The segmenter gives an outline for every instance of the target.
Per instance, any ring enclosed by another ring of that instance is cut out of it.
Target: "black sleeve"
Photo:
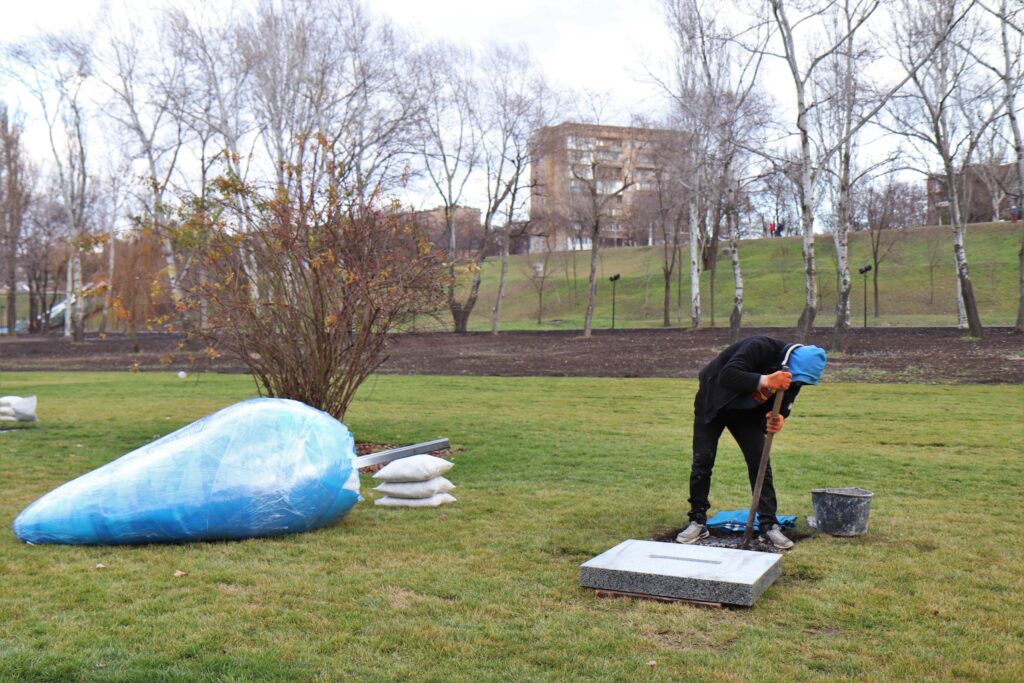
[[[761,376],[777,361],[778,351],[768,339],[751,339],[751,340],[735,353],[722,368],[719,374],[719,382],[722,387],[736,393],[751,393],[757,390]]]
[[[780,413],[784,418],[788,418],[794,401],[800,390],[800,386],[791,386],[791,388],[785,392],[780,410]]]

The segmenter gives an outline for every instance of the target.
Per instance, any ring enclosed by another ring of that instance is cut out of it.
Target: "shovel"
[[[739,549],[747,549],[752,538],[755,515],[759,504],[770,453],[773,441],[774,433],[767,433],[754,487],[752,501],[742,541]],[[785,391],[781,390],[776,393],[771,414],[778,417]],[[789,371],[788,366],[782,366],[783,371]]]

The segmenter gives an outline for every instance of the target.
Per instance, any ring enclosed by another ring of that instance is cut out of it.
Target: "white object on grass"
[[[37,420],[36,411],[37,399],[35,395],[27,397],[9,396],[0,397],[0,420],[33,422]]]
[[[383,482],[395,483],[400,482],[423,482],[445,474],[453,467],[453,463],[447,460],[426,454],[420,454],[391,462],[372,476]]]
[[[181,370],[177,372],[177,377],[180,379],[186,379],[187,377],[187,372],[183,370]]]
[[[406,482],[384,483],[374,488],[375,491],[388,496],[411,499],[428,498],[438,493],[445,493],[453,490],[454,486],[448,479],[439,476],[426,481],[416,482]]]
[[[447,493],[438,493],[428,498],[401,498],[390,496],[386,496],[379,498],[374,501],[375,505],[382,506],[407,507],[436,507],[447,503],[451,503],[457,501],[454,497]]]

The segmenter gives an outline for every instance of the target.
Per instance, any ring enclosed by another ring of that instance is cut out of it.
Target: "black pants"
[[[709,423],[703,423],[699,418],[695,419],[693,431],[693,456],[690,479],[690,506],[689,519],[702,524],[706,523],[712,472],[716,457],[718,442],[724,429],[728,429],[740,447],[746,462],[752,492],[755,483],[765,440],[764,426],[766,413],[758,409],[750,410],[722,411]],[[776,523],[777,504],[770,463],[767,468],[757,511],[760,528],[763,532]]]

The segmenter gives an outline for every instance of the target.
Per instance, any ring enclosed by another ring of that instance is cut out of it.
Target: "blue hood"
[[[827,360],[825,350],[817,346],[809,345],[794,348],[789,355],[789,367],[793,380],[813,385],[819,382]]]

